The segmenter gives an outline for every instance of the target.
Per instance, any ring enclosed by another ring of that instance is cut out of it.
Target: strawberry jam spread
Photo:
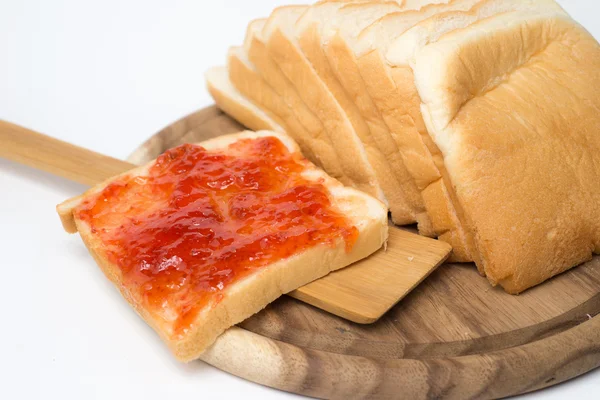
[[[298,154],[289,152],[283,143],[274,137],[261,137],[253,139],[242,139],[230,145],[226,151],[208,151],[202,147],[186,144],[162,154],[143,177],[121,177],[96,194],[87,198],[75,211],[75,217],[89,224],[93,233],[106,247],[106,257],[121,270],[123,284],[144,306],[172,324],[174,335],[184,335],[201,309],[222,299],[228,286],[262,267],[319,244],[333,246],[338,238],[344,238],[348,252],[357,238],[358,230],[331,204],[329,191],[322,183],[305,179],[301,175],[307,162]]]

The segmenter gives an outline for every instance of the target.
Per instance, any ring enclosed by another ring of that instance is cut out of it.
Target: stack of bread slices
[[[600,47],[595,39],[551,0],[400,0],[396,1],[325,1],[309,6],[286,6],[275,9],[269,17],[250,22],[243,46],[230,48],[225,66],[213,68],[206,73],[208,87],[218,106],[247,127],[285,132],[297,142],[305,156],[338,180],[373,195],[388,205],[394,224],[418,224],[419,233],[451,243],[454,261],[475,262],[480,272],[510,293],[518,293],[587,260],[600,251]]]

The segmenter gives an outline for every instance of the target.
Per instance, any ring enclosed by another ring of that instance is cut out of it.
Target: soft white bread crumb
[[[435,42],[443,35],[454,30],[464,28],[476,21],[506,12],[517,11],[531,11],[535,13],[562,12],[562,8],[553,0],[482,0],[466,11],[449,11],[441,12],[419,23],[395,39],[389,47],[385,57],[391,66],[409,65],[413,61],[417,52],[427,44]]]
[[[365,82],[358,68],[353,48],[356,44],[360,32],[374,22],[389,14],[405,10],[417,9],[430,2],[420,1],[408,5],[395,2],[353,2],[346,4],[338,10],[334,17],[323,18],[321,33],[321,45],[331,67],[332,72],[343,87],[346,94],[356,106],[368,127],[370,135],[388,162],[403,194],[405,200],[418,224],[419,232],[427,236],[433,236],[430,220],[425,210],[424,202],[416,184],[409,171],[412,166],[406,165],[395,141],[381,114],[367,90]],[[395,203],[390,199],[390,206]]]

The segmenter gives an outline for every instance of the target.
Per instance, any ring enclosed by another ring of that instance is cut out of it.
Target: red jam
[[[333,245],[337,238],[344,238],[348,252],[357,238],[358,231],[330,202],[328,189],[319,183],[301,177],[305,162],[300,155],[290,153],[280,141],[273,137],[240,140],[230,146],[226,153],[206,150],[200,146],[183,145],[168,151],[160,156],[145,177],[124,177],[112,183],[99,193],[87,199],[76,211],[76,217],[88,223],[94,234],[106,245],[108,258],[120,268],[124,286],[145,305],[173,325],[173,334],[184,334],[201,309],[211,301],[218,302],[229,285],[264,266],[319,244]]]

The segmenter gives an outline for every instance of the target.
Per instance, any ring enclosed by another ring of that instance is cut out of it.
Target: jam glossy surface
[[[344,238],[348,252],[357,238],[358,230],[331,204],[329,191],[321,183],[307,180],[301,176],[305,162],[300,155],[290,153],[280,141],[272,136],[254,139],[242,139],[229,146],[226,152],[208,151],[197,145],[183,145],[168,151],[160,156],[145,177],[123,177],[112,183],[99,193],[90,197],[75,210],[76,217],[88,223],[94,233],[106,247],[108,259],[120,268],[124,285],[148,308],[173,324],[173,335],[184,335],[200,310],[210,302],[219,302],[229,285],[264,266],[319,244],[333,245],[340,238]]]

